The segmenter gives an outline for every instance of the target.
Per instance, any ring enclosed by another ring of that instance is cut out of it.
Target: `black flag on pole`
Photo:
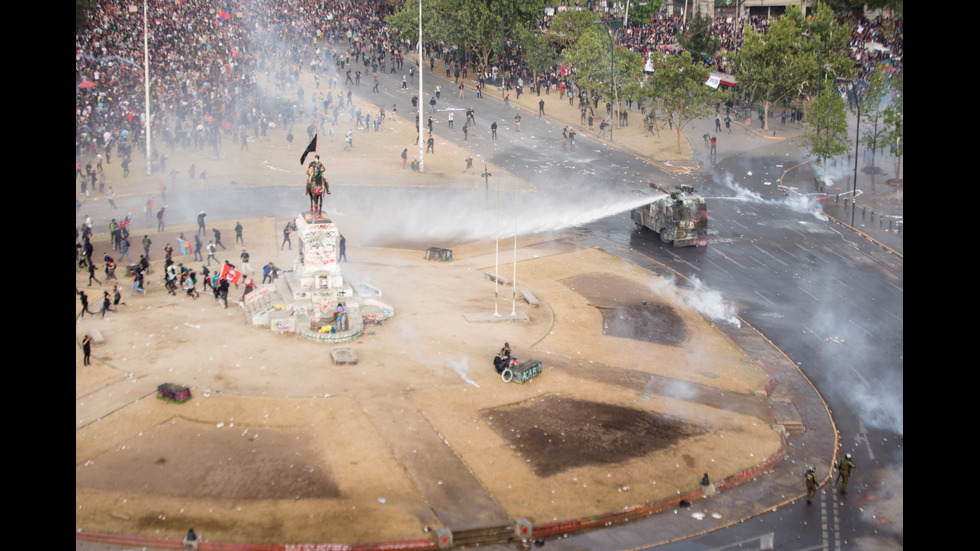
[[[301,157],[301,165],[303,165],[308,154],[311,153],[315,153],[317,145],[317,135],[315,134],[312,140],[307,147],[303,153]]]

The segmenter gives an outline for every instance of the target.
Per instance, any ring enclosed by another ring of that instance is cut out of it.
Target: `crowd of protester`
[[[321,79],[333,87],[349,79],[348,69],[366,79],[380,69],[403,72],[404,52],[413,45],[398,39],[386,21],[394,8],[390,2],[343,0],[288,0],[232,2],[227,0],[148,1],[150,98],[152,115],[152,167],[165,172],[167,155],[177,148],[217,152],[223,139],[247,147],[247,137],[262,138],[270,126],[290,127],[298,121],[322,128],[344,101],[333,102],[320,87]],[[89,13],[89,23],[76,34],[76,159],[102,154],[108,159],[116,147],[116,157],[127,164],[133,151],[145,153],[143,43],[143,12],[126,0],[103,0]],[[448,75],[474,76],[482,88],[489,82],[521,94],[529,89],[562,92],[575,86],[571,68],[557,63],[541,73],[529,71],[521,45],[505,40],[503,56],[487,68],[479,65],[475,54],[450,44],[424,42],[427,57],[435,58]],[[903,20],[849,17],[845,21],[854,28],[849,46],[862,75],[880,64],[902,71]],[[616,31],[619,44],[646,57],[654,51],[677,50],[677,34],[684,31],[684,17],[658,13],[648,25],[631,24]],[[716,17],[711,24],[722,48],[710,63],[714,69],[724,70],[726,56],[740,47],[744,25],[763,32],[771,21],[763,16],[736,21],[730,16]],[[304,69],[313,72],[318,87],[306,97],[295,86]],[[546,29],[552,16],[543,13],[537,27]],[[261,77],[274,84],[265,91],[257,84]]]
[[[299,119],[308,120],[324,109],[322,94],[310,93],[311,106],[303,105],[295,84],[306,66],[320,78],[337,80],[337,70],[354,61],[396,60],[393,53],[402,49],[390,35],[385,20],[390,11],[378,11],[384,3],[347,0],[252,1],[190,0],[179,2],[152,0],[148,1],[148,47],[153,170],[165,172],[167,153],[173,156],[175,148],[217,152],[223,139],[245,146],[247,137],[262,138],[269,126],[290,127]],[[127,0],[103,0],[90,12],[88,25],[76,32],[76,160],[110,155],[113,149],[125,163],[134,152],[145,153],[143,42],[144,20],[142,9],[132,10]],[[273,84],[267,91],[257,84],[262,77]]]

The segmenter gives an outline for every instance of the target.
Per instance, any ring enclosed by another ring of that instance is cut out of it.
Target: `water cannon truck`
[[[674,247],[703,246],[707,245],[707,233],[708,217],[706,204],[704,198],[697,194],[692,185],[684,185],[669,191],[662,188],[655,184],[650,184],[651,189],[662,194],[641,207],[635,208],[630,212],[639,232],[646,228],[658,233],[662,242],[671,243]],[[634,193],[639,195],[643,194],[650,195],[649,191],[639,190]]]

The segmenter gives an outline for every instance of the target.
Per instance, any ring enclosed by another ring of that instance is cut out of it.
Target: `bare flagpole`
[[[424,126],[422,118],[423,108],[422,110],[423,100],[423,80],[424,68],[423,57],[422,34],[422,0],[419,0],[419,22],[418,45],[419,84],[419,89],[417,106],[418,126],[419,162],[418,166],[419,172],[424,172],[424,143],[422,130]]]
[[[518,216],[518,207],[517,209],[519,190],[519,175],[517,175],[517,180],[515,183],[515,200],[514,223],[514,252],[513,259],[512,298],[512,310],[511,315],[516,316],[516,290],[517,286],[516,279],[517,255]]]
[[[150,87],[148,57],[148,13],[147,0],[144,0],[144,58],[144,77],[145,99],[145,118],[144,122],[145,126],[146,154],[146,174],[151,176],[152,170],[150,108]]]
[[[494,315],[499,317],[498,307],[499,269],[499,246],[500,224],[499,220],[500,202],[500,180],[498,176],[497,191],[497,204],[496,225],[495,248],[495,272],[494,270],[495,308]]]

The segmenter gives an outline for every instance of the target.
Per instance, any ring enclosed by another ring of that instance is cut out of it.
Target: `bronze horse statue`
[[[307,170],[308,176],[305,194],[309,196],[311,204],[310,211],[318,214],[322,214],[323,194],[330,194],[329,187],[329,183],[323,175],[324,168],[317,155],[313,162],[310,163]]]

